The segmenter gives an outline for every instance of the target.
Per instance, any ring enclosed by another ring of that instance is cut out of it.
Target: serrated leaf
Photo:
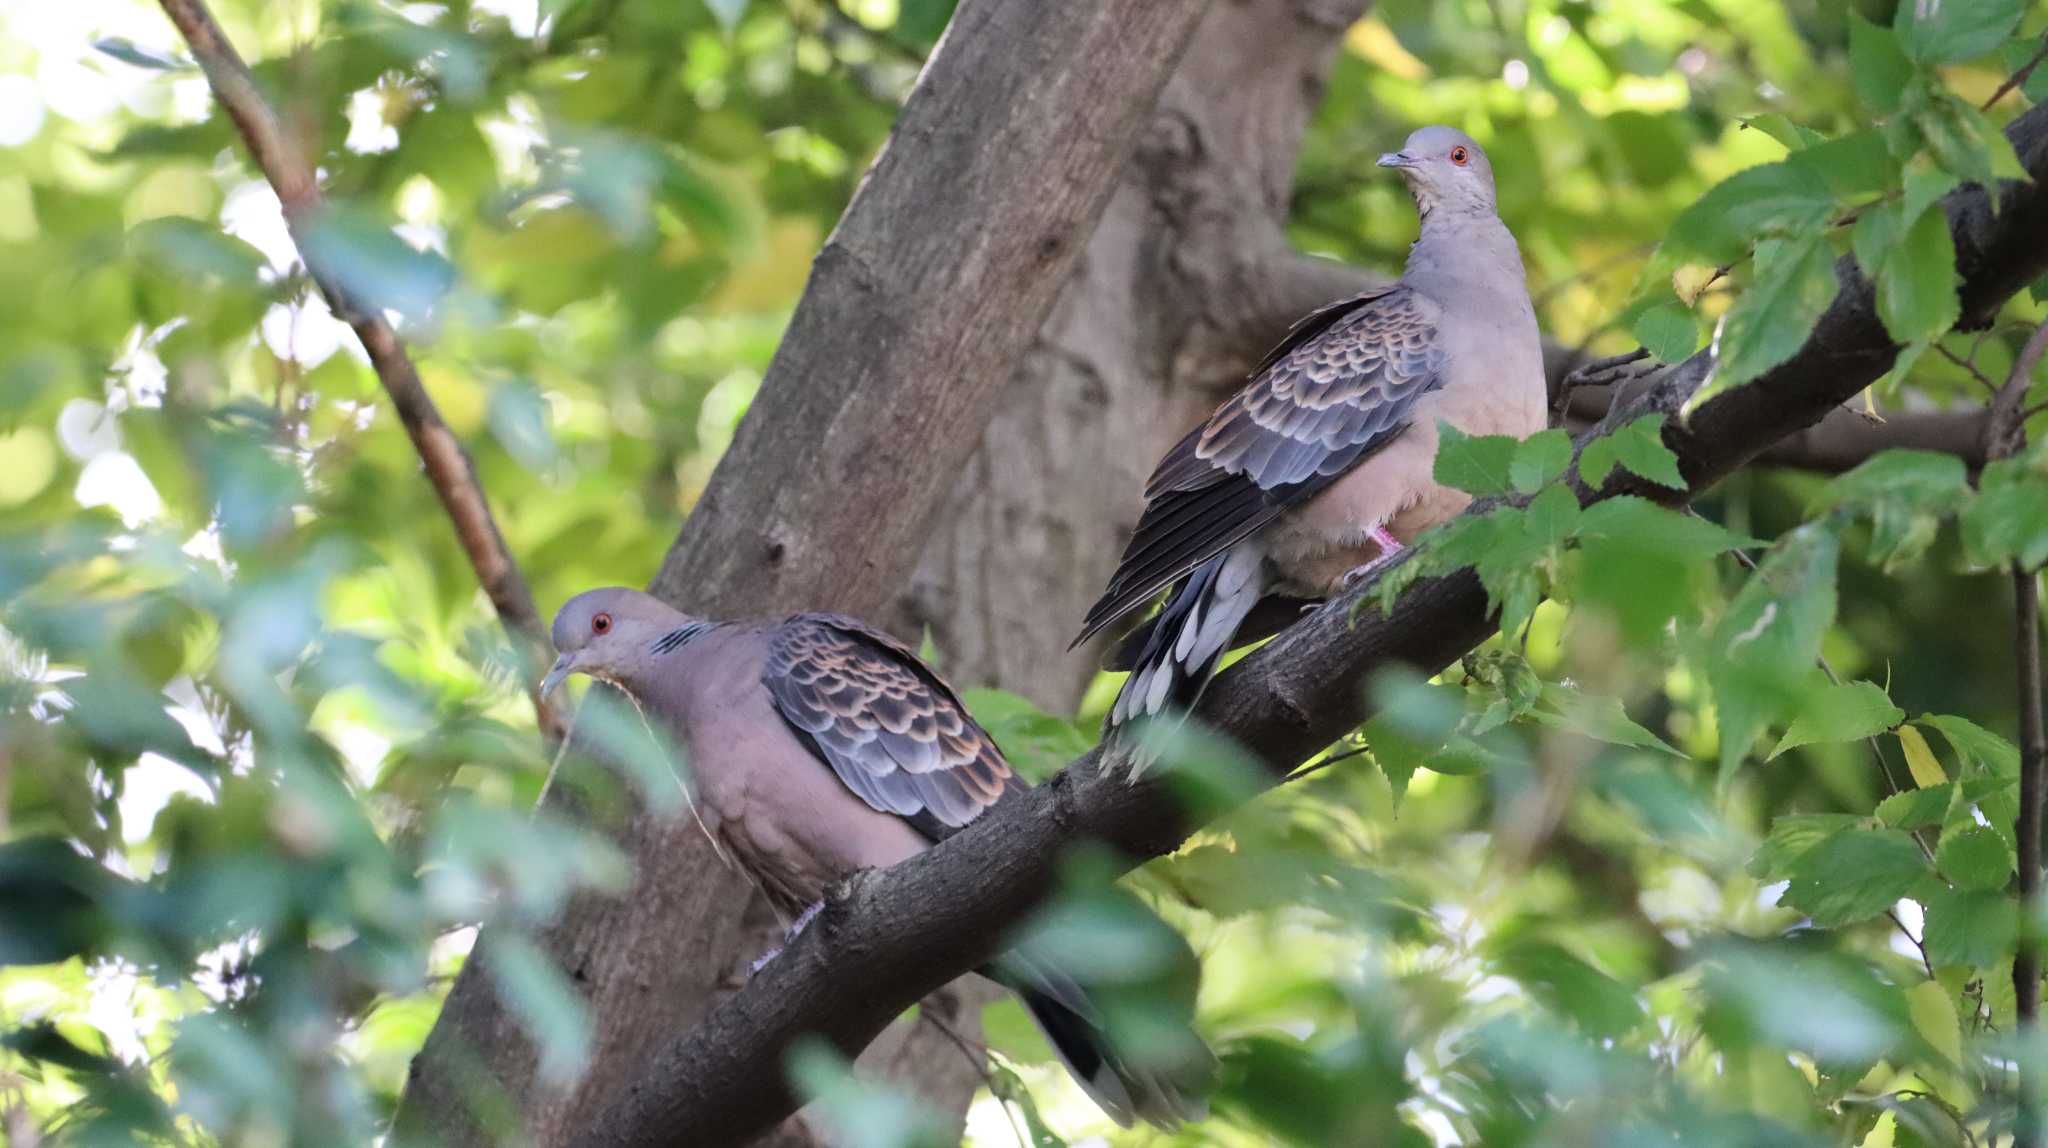
[[[1941,824],[1949,810],[1956,794],[1956,787],[1950,783],[1907,790],[1894,794],[1880,802],[1875,812],[1880,821],[1891,827],[1910,830]]]
[[[1809,695],[1806,703],[1769,756],[1774,759],[1791,748],[1814,743],[1857,740],[1890,730],[1904,720],[1904,712],[1893,704],[1882,688],[1871,682],[1858,680],[1834,685]]]
[[[1481,497],[1507,494],[1513,489],[1511,471],[1520,440],[1504,435],[1468,435],[1447,422],[1438,421],[1439,446],[1433,469],[1435,482]]]
[[[1681,758],[1686,756],[1653,732],[1629,718],[1619,698],[1610,695],[1589,693],[1553,683],[1543,685],[1540,705],[1528,712],[1531,719],[1549,727],[1568,730],[1586,737],[1611,744],[1661,751]]]
[[[1800,698],[1799,681],[1811,675],[1822,635],[1835,614],[1835,575],[1840,543],[1831,521],[1823,520],[1806,524],[1778,541],[1742,588],[1709,637],[1707,674],[1716,704],[1720,729],[1720,774],[1725,783],[1758,735]]]
[[[1788,879],[1800,859],[1833,835],[1848,828],[1866,823],[1865,819],[1853,814],[1828,813],[1824,814],[1788,814],[1773,818],[1770,831],[1747,866],[1747,871],[1757,879],[1767,881]]]
[[[1610,540],[1674,555],[1690,561],[1708,558],[1729,550],[1758,545],[1757,540],[1733,532],[1708,519],[1671,510],[1641,497],[1628,495],[1601,500],[1586,508],[1581,517],[1578,534],[1583,539]]]
[[[1894,28],[1899,46],[1908,58],[1925,65],[1957,63],[1996,51],[2016,27],[2024,10],[2024,0],[1903,0],[1896,9]]]
[[[1972,824],[1943,833],[1936,854],[1936,864],[1942,875],[1961,888],[1987,890],[2004,888],[2014,869],[2014,852],[2005,839],[1990,827]]]
[[[1970,561],[1981,566],[2001,566],[2014,562],[2031,569],[2048,563],[2048,437],[2044,437],[2020,457],[1994,460],[1981,472],[1978,494],[1963,512],[1960,521],[1963,544]]]
[[[1572,457],[1572,445],[1568,433],[1560,428],[1552,428],[1520,441],[1514,452],[1509,466],[1509,478],[1514,489],[1522,493],[1533,493],[1560,475]]]
[[[1838,927],[1877,916],[1905,896],[1929,873],[1927,863],[1910,836],[1900,830],[1853,827],[1836,832],[1805,853],[1794,864],[1783,902],[1806,913],[1821,927]]]
[[[1690,403],[1695,407],[1716,394],[1748,383],[1792,356],[1804,343],[1838,290],[1825,232],[1816,226],[1800,236],[1762,241],[1757,246],[1755,279],[1725,315],[1716,342],[1716,364],[1711,378]]]
[[[1920,214],[1886,255],[1879,277],[1878,312],[1888,332],[1896,342],[1905,343],[1936,338],[1950,330],[1960,314],[1954,247],[1946,214],[1928,209]]]
[[[1849,199],[1886,192],[1899,185],[1900,170],[1882,132],[1876,129],[1866,128],[1835,139],[1821,141],[1796,153],[1792,161],[1813,170],[1836,196]]]
[[[1780,113],[1768,112],[1744,118],[1742,122],[1745,127],[1762,131],[1792,152],[1823,141],[1826,137],[1816,130],[1797,123]]]
[[[1919,730],[1911,725],[1900,725],[1896,732],[1911,775],[1916,785],[1924,788],[1938,786],[1947,782],[1947,775]]]
[[[1588,442],[1580,454],[1579,471],[1581,477],[1590,487],[1599,488],[1617,463],[1632,473],[1651,482],[1676,490],[1687,489],[1675,454],[1664,445],[1661,432],[1665,415],[1653,414],[1640,417],[1609,434]]]
[[[1690,309],[1673,300],[1666,300],[1644,308],[1633,317],[1630,326],[1631,335],[1659,361],[1669,363],[1680,362],[1695,352],[1701,344],[1699,321]]]
[[[1889,115],[1899,110],[1902,94],[1913,73],[1912,63],[1891,30],[1872,23],[1851,7],[1848,13],[1851,59],[1856,91],[1864,104],[1880,114]]]
[[[1722,265],[1737,261],[1753,241],[1772,232],[1805,233],[1821,228],[1833,211],[1834,197],[1825,180],[1807,165],[1779,162],[1745,169],[1714,187],[1678,217],[1670,229],[1668,242],[1676,249]]]
[[[1816,509],[1846,508],[1868,516],[1873,527],[1868,547],[1870,557],[1889,573],[1920,558],[1935,538],[1942,520],[1969,502],[1971,496],[1965,464],[1953,455],[1928,451],[1897,449],[1881,452],[1830,483],[1815,503]]]
[[[1937,966],[1991,966],[2010,956],[2017,939],[2017,904],[2002,892],[1979,889],[1954,889],[1944,886],[1928,894],[1925,901],[1923,942],[1929,962]]]

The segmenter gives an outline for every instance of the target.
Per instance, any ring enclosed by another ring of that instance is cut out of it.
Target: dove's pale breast
[[[829,885],[857,869],[893,865],[930,847],[926,839],[903,819],[876,811],[848,790],[827,766],[789,733],[760,680],[767,650],[761,626],[722,626],[667,656],[695,661],[697,667],[716,665],[718,673],[687,672],[665,677],[679,688],[656,704],[675,707],[699,819],[722,849],[755,879],[785,913],[794,912],[821,899]]]
[[[1382,523],[1403,544],[1462,512],[1472,499],[1464,492],[1435,483],[1433,476],[1441,420],[1470,435],[1505,435],[1523,439],[1544,429],[1548,416],[1539,329],[1521,277],[1521,265],[1511,237],[1500,227],[1501,250],[1485,252],[1485,260],[1460,259],[1492,268],[1486,276],[1410,274],[1442,307],[1437,337],[1447,351],[1443,385],[1418,399],[1408,428],[1312,499],[1287,513],[1263,545],[1287,592],[1314,598],[1334,592],[1345,574],[1380,555],[1369,533]]]

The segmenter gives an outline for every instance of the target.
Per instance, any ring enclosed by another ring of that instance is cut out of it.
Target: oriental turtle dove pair
[[[1163,609],[1123,639],[1115,661],[1131,672],[1105,724],[1113,740],[1142,720],[1186,714],[1230,648],[1264,636],[1465,507],[1469,497],[1432,481],[1439,419],[1469,434],[1531,435],[1545,424],[1545,395],[1537,327],[1515,241],[1495,212],[1493,177],[1485,153],[1460,131],[1425,127],[1378,163],[1404,175],[1420,212],[1422,228],[1400,281],[1327,306],[1302,320],[1237,393],[1167,453],[1145,488],[1146,507],[1118,568],[1075,643],[1092,637],[1167,593]],[[724,854],[745,869],[796,930],[835,883],[861,868],[889,866],[930,848],[1025,787],[952,689],[902,643],[849,617],[813,612],[773,622],[706,623],[632,589],[597,589],[570,600],[553,623],[557,660],[543,689],[578,671],[616,684],[674,733],[687,758],[697,814]],[[1139,1117],[1166,1127],[1201,1114],[1202,1057],[1165,1068],[1119,1046],[1084,987],[1042,954],[1012,953],[983,971],[1016,991],[1084,1089],[1120,1124]]]

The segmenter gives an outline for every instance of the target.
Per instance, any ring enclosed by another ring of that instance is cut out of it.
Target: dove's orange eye
[[[1469,161],[1469,152],[1463,145],[1452,148],[1449,154],[1450,161],[1459,166],[1466,166]]]
[[[591,626],[594,633],[601,634],[608,632],[612,624],[612,617],[607,613],[598,613],[592,617]]]

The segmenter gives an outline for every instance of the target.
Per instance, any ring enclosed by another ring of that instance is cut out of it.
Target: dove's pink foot
[[[790,925],[786,931],[783,943],[773,948],[753,962],[750,967],[750,973],[757,973],[782,952],[783,947],[792,942],[815,917],[823,907],[824,902],[821,900],[806,907]]]
[[[1338,585],[1339,592],[1350,590],[1386,564],[1406,548],[1381,524],[1372,528],[1368,536],[1379,546],[1379,553],[1371,560],[1353,568],[1340,577]]]

